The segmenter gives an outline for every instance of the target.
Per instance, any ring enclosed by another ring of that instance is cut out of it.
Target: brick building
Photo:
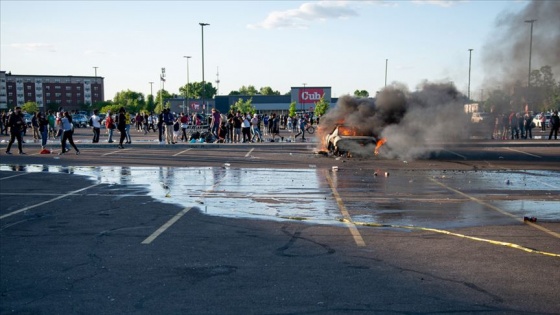
[[[20,106],[27,102],[35,102],[42,109],[46,109],[51,104],[71,110],[83,108],[84,105],[90,105],[104,100],[104,78],[92,76],[64,76],[42,75],[23,75],[11,74],[10,72],[0,71],[0,109],[14,108],[16,105]]]

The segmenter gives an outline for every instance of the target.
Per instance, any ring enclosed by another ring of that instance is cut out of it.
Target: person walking
[[[302,115],[299,119],[299,123],[298,121],[300,131],[299,132],[299,133],[295,135],[295,139],[296,138],[300,135],[302,135],[302,141],[305,141],[305,130],[307,123],[307,122],[306,118]]]
[[[93,114],[90,118],[90,124],[92,127],[93,132],[93,136],[92,143],[98,143],[99,141],[100,136],[101,120],[100,116],[98,115],[98,111],[96,108],[93,112]]]
[[[550,125],[551,129],[548,140],[549,139],[550,141],[552,138],[553,133],[554,135],[554,139],[557,140],[558,134],[558,132],[560,128],[560,118],[558,112],[558,110],[555,110],[553,114],[550,118]]]
[[[117,129],[119,130],[120,134],[120,138],[118,148],[120,149],[124,149],[123,143],[126,137],[126,119],[125,108],[121,107],[118,114],[117,119]]]
[[[12,145],[17,138],[19,154],[25,154],[23,151],[23,146],[22,131],[25,125],[24,117],[21,111],[21,107],[17,106],[14,111],[8,117],[6,126],[10,128],[10,139],[8,145],[6,149],[6,154],[12,154],[10,151]]]
[[[75,149],[77,155],[81,154],[80,153],[79,149],[78,149],[73,140],[73,130],[72,119],[68,111],[66,111],[62,116],[61,120],[61,124],[63,132],[62,131],[61,152],[58,154],[60,155],[64,154],[70,150],[66,148],[66,142],[68,141],[73,148]]]

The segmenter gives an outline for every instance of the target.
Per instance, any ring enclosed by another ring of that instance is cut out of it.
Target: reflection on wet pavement
[[[392,170],[388,176],[371,170],[340,170],[336,171],[317,169],[260,169],[225,167],[189,168],[165,167],[69,167],[38,165],[12,166],[0,165],[1,171],[50,172],[83,175],[99,183],[135,187],[161,202],[174,204],[184,207],[196,207],[204,214],[236,218],[280,220],[298,220],[320,224],[341,224],[342,214],[332,192],[336,190],[353,221],[386,224],[444,228],[510,224],[515,222],[514,218],[488,208],[476,200],[482,200],[516,217],[533,216],[542,221],[560,222],[560,172],[548,171],[408,171]],[[444,187],[453,188],[473,198],[467,198]]]

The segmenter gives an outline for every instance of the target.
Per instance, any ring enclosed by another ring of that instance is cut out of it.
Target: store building
[[[21,75],[11,74],[10,72],[0,71],[0,109],[12,108],[16,106],[21,106],[27,102],[36,102],[39,108],[45,108],[50,104],[56,104],[57,107],[62,107],[69,110],[80,109],[85,105],[90,105],[104,100],[104,78],[92,76],[64,76],[42,75]]]
[[[244,101],[251,100],[258,113],[267,113],[288,114],[291,102],[296,102],[296,112],[314,112],[315,105],[322,97],[329,103],[331,108],[336,105],[338,98],[331,98],[331,87],[292,87],[289,95],[233,95],[217,96],[212,100],[206,100],[203,106],[200,99],[196,100],[191,99],[187,102],[184,98],[173,98],[165,100],[170,104],[171,111],[176,113],[183,112],[191,113],[195,112],[204,113],[208,113],[213,107],[224,113],[229,111],[230,107],[241,99]]]

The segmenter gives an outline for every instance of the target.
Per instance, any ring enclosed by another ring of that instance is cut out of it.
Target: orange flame
[[[383,146],[386,142],[387,141],[386,138],[382,138],[377,142],[376,147],[374,151],[374,154],[377,155],[379,154],[379,150],[381,146]]]

